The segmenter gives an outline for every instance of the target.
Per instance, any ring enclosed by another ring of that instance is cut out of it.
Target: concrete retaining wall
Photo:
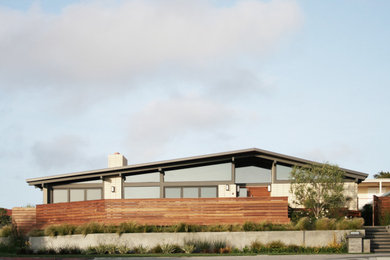
[[[326,246],[335,242],[340,243],[345,237],[349,230],[326,230],[324,231],[274,231],[252,232],[210,232],[188,233],[129,233],[120,235],[114,234],[90,234],[85,236],[81,235],[76,235],[52,237],[30,237],[29,241],[33,250],[37,250],[43,248],[54,248],[52,249],[71,247],[77,247],[84,250],[90,246],[96,246],[105,244],[124,245],[130,247],[141,246],[151,248],[159,244],[173,244],[182,245],[187,241],[193,240],[210,241],[226,241],[228,245],[241,249],[246,246],[250,246],[250,244],[256,240],[264,244],[274,241],[280,241],[288,245],[298,245],[315,247]],[[363,234],[365,234],[365,230],[358,230]]]

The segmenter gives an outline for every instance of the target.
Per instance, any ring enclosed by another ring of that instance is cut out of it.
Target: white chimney
[[[115,153],[108,156],[108,166],[109,168],[114,167],[118,167],[127,166],[128,163],[126,158],[118,152],[115,152]]]

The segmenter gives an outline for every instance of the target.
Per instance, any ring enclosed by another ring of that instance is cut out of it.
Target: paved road
[[[18,258],[0,257],[0,260],[49,260],[53,259],[58,260],[119,260],[237,260],[291,260],[312,260],[310,259],[317,260],[329,259],[338,260],[390,260],[390,254],[368,254],[354,255],[348,254],[342,255],[338,255],[332,254],[334,255],[269,255],[247,256],[219,256],[197,257],[121,257],[87,258],[50,258],[52,257],[44,258],[36,257]]]
[[[348,260],[390,260],[390,254],[370,254],[354,255],[350,254],[342,255],[338,255],[332,254],[334,255],[269,255],[247,256],[220,256],[198,257],[170,257],[158,258],[154,257],[142,258],[113,258],[95,258],[95,260],[142,260],[185,260],[189,259],[194,260],[247,260],[293,260],[307,260],[311,259],[318,260],[326,259],[341,260],[345,259]]]

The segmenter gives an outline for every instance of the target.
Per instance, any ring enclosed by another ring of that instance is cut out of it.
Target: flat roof
[[[32,178],[25,180],[29,185],[42,186],[43,184],[50,183],[73,180],[79,180],[96,177],[100,177],[118,174],[119,172],[133,173],[151,170],[160,171],[169,168],[181,166],[186,167],[193,165],[204,163],[211,163],[221,161],[234,160],[234,158],[256,157],[263,158],[280,162],[295,164],[319,164],[318,162],[273,152],[256,148],[245,149],[232,151],[195,156],[176,159],[129,165],[128,166],[108,168],[87,171],[75,172],[66,174],[62,174],[44,177]],[[358,179],[358,180],[362,181],[367,178],[368,174],[348,169],[341,168],[345,173],[346,176]]]

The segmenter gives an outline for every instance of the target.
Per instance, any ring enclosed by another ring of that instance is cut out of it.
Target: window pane
[[[216,198],[217,196],[217,188],[215,187],[201,187],[201,198]]]
[[[84,189],[71,189],[70,192],[70,199],[71,203],[73,201],[84,201]]]
[[[53,191],[53,203],[68,202],[68,192],[67,190],[55,189]]]
[[[165,175],[164,179],[166,182],[195,181],[226,181],[231,180],[231,171],[232,163],[226,163],[224,164],[213,165],[205,166],[188,168],[184,169],[172,170],[165,171]]]
[[[135,175],[127,176],[126,175],[125,182],[160,182],[160,173],[158,172],[152,172],[154,173],[149,173]]]
[[[285,166],[283,165],[278,165],[277,163],[276,168],[276,174],[277,180],[289,180],[291,175],[292,167]]]
[[[271,169],[269,169],[253,166],[246,166],[248,167],[244,167],[236,168],[235,173],[235,182],[238,183],[270,183],[271,181]]]
[[[101,189],[87,189],[87,196],[86,200],[98,200],[102,199],[102,194],[100,193],[102,193]]]
[[[181,188],[165,188],[165,198],[181,198]]]
[[[248,197],[247,190],[247,188],[244,188],[240,187],[239,193],[239,197]]]
[[[134,198],[160,198],[160,187],[125,187],[124,190],[124,194],[125,198],[131,199]]]
[[[197,198],[199,197],[198,192],[199,192],[199,188],[195,187],[197,188],[191,187],[184,187],[183,190],[183,198]]]

